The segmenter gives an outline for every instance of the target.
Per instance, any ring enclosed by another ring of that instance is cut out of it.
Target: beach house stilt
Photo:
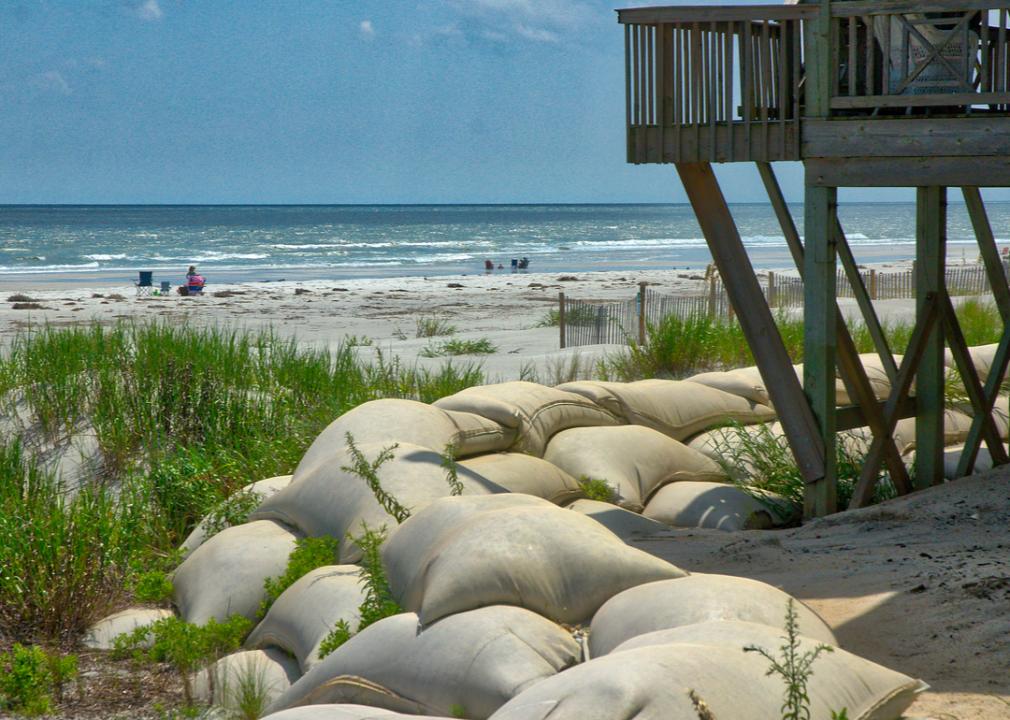
[[[1010,187],[1010,3],[973,0],[909,2],[902,0],[816,0],[801,4],[634,8],[617,11],[625,36],[627,162],[673,164],[685,188],[807,484],[805,515],[820,516],[837,510],[836,430],[868,426],[874,435],[850,508],[869,503],[883,466],[900,494],[943,482],[945,351],[947,345],[964,382],[975,415],[958,473],[970,473],[984,441],[996,465],[1009,462],[991,411],[1010,360],[1010,334],[1005,329],[991,369],[984,383],[974,368],[945,285],[946,217],[949,188],[958,188],[964,199],[1004,327],[1010,327],[1010,291],[979,187]],[[916,323],[907,348],[890,348],[836,213],[838,187],[916,187],[915,267]],[[802,384],[795,374],[711,164],[754,161],[804,283],[805,357]],[[877,400],[837,304],[836,280],[839,263],[851,286],[893,390],[884,402]],[[771,167],[775,161],[801,161],[805,169],[804,233],[801,239]],[[891,435],[898,419],[916,416],[915,473],[908,472]],[[855,405],[836,408],[836,369]]]

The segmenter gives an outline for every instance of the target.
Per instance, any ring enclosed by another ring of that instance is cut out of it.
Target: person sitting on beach
[[[201,293],[205,284],[205,278],[199,274],[198,274],[195,266],[190,266],[187,272],[186,281],[187,294],[192,295]]]

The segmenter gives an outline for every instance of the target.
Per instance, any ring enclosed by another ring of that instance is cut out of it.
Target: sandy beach
[[[847,649],[926,680],[933,687],[918,700],[909,717],[999,719],[1010,713],[1004,621],[991,621],[988,616],[1008,598],[1004,539],[1007,514],[996,499],[1007,480],[1004,473],[997,482],[964,481],[882,506],[811,523],[799,529],[776,532],[675,531],[637,542],[640,548],[689,569],[746,576],[775,584],[807,602],[827,620]],[[540,326],[561,293],[580,300],[613,301],[632,299],[641,281],[652,291],[667,294],[702,294],[705,283],[699,272],[663,270],[634,273],[621,272],[488,274],[355,280],[210,284],[204,297],[159,296],[138,297],[134,287],[99,277],[18,284],[6,280],[0,294],[0,337],[5,345],[17,332],[38,326],[138,320],[258,330],[267,328],[312,346],[333,348],[352,337],[362,358],[394,357],[435,367],[448,359],[423,357],[422,351],[441,338],[415,338],[417,319],[436,316],[457,328],[457,339],[489,339],[497,349],[493,354],[452,358],[453,362],[480,362],[489,380],[509,380],[534,370],[542,383],[564,381],[576,356],[589,373],[592,359],[621,348],[615,345],[559,350],[558,328]],[[883,317],[910,318],[915,312],[911,299],[878,302]],[[902,264],[890,264],[880,270],[902,270]],[[857,312],[851,301],[844,301],[846,312]],[[23,302],[37,307],[14,309]],[[20,293],[32,299],[11,299]]]

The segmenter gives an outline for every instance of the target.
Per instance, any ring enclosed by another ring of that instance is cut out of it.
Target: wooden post
[[[713,319],[717,316],[717,304],[716,281],[714,276],[709,279],[708,316]]]
[[[768,289],[767,294],[769,307],[775,308],[777,304],[775,281],[775,276],[774,272],[770,271],[768,273]]]
[[[640,347],[646,345],[646,314],[647,282],[639,282],[639,306],[638,329],[638,339]]]
[[[559,317],[560,349],[566,349],[566,304],[565,294],[562,290],[558,295],[559,299]]]
[[[836,403],[835,380],[837,331],[836,324],[836,297],[837,269],[836,256],[837,190],[833,188],[812,187],[808,183],[805,194],[804,316],[804,389],[817,422],[825,459],[823,476],[806,488],[805,517],[818,517],[833,513],[837,510],[836,454]]]
[[[878,300],[877,275],[877,271],[871,268],[869,272],[869,291],[871,300]]]
[[[825,478],[824,444],[819,435],[817,422],[803,393],[770,310],[764,301],[762,292],[730,211],[710,165],[706,163],[677,163],[677,169],[733,305],[739,310],[740,324],[784,429],[801,475],[807,484],[818,484]]]
[[[920,489],[942,482],[944,478],[944,374],[945,376],[943,323],[936,323],[925,342],[916,378],[917,413],[916,430],[916,463],[915,486]],[[917,187],[916,266],[915,280],[917,319],[921,319],[925,310],[927,293],[942,298],[944,292],[947,208],[945,186]]]

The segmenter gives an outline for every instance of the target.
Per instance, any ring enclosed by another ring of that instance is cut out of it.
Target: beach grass
[[[70,641],[91,623],[127,600],[132,574],[147,569],[178,546],[198,521],[241,487],[266,477],[291,473],[310,443],[335,417],[368,400],[385,397],[409,398],[429,402],[485,380],[480,365],[447,363],[436,369],[423,368],[378,354],[375,362],[363,363],[346,343],[333,352],[305,347],[267,332],[247,333],[221,329],[196,329],[156,323],[124,323],[112,326],[44,327],[17,335],[0,361],[0,411],[14,440],[0,446],[0,642]],[[94,452],[78,490],[33,459],[67,450],[87,438]]]
[[[478,339],[452,339],[433,345],[426,346],[420,353],[421,357],[431,358],[447,356],[494,354],[498,349],[487,337]]]

